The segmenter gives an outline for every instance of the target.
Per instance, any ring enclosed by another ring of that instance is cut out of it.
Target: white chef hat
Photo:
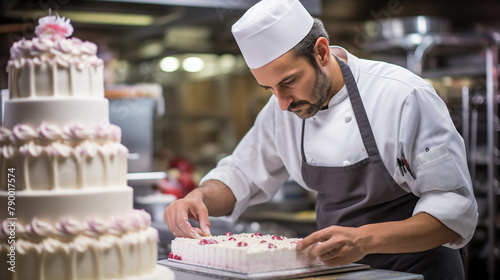
[[[297,45],[310,31],[314,21],[312,17],[298,0],[262,0],[249,9],[232,27],[232,33],[249,68],[254,69],[259,68],[271,62],[287,52]]]

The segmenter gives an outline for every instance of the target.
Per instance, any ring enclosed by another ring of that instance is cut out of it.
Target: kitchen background
[[[135,207],[145,209],[152,214],[155,227],[160,230],[160,258],[166,257],[171,236],[163,222],[163,211],[166,205],[196,186],[198,180],[224,156],[230,153],[252,124],[258,112],[271,95],[259,87],[247,67],[230,32],[231,26],[257,0],[88,0],[2,0],[0,6],[0,70],[5,69],[12,43],[24,37],[32,38],[38,18],[51,13],[70,18],[75,30],[73,36],[97,43],[99,55],[105,62],[105,81],[106,95],[110,100],[110,119],[123,129],[123,142],[129,149],[129,183],[135,190]],[[500,222],[499,197],[500,155],[498,136],[500,127],[498,115],[499,91],[500,1],[430,0],[301,0],[312,15],[322,18],[333,44],[342,46],[359,57],[384,60],[404,66],[428,80],[447,104],[453,120],[466,142],[470,169],[479,206],[480,219],[474,239],[467,247],[468,255],[466,266],[470,279],[498,279],[500,275]],[[289,180],[270,203],[250,208],[236,224],[219,218],[213,218],[213,234],[256,231],[303,237],[314,230],[314,193],[306,192]],[[0,89],[7,89],[7,73],[2,70],[0,74]]]

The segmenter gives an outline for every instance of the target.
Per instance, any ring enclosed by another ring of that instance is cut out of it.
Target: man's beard
[[[308,109],[304,112],[300,111],[294,112],[299,117],[303,119],[309,118],[315,115],[319,111],[321,110],[328,99],[332,90],[331,82],[328,76],[324,73],[321,70],[317,65],[314,66],[316,79],[314,85],[311,96],[312,100],[312,103],[305,100],[301,100],[294,102],[290,104],[287,110],[293,112],[292,109],[305,104],[309,105]]]

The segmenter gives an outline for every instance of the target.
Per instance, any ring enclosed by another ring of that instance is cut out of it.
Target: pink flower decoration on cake
[[[64,17],[54,16],[49,16],[39,18],[38,25],[35,30],[35,34],[39,37],[44,38],[49,38],[54,41],[68,37],[72,35],[74,30],[72,25],[70,23],[70,19],[65,19]]]
[[[272,240],[282,240],[284,239],[280,236],[274,235],[272,236]]]
[[[215,240],[211,239],[201,239],[199,243],[199,245],[204,245],[217,244],[219,243]]]
[[[237,247],[247,247],[248,245],[248,243],[244,242],[238,242],[237,245]]]

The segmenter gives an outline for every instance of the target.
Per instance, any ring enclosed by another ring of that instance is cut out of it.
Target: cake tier
[[[0,192],[0,205],[8,205],[8,201],[13,201],[12,215],[7,216],[6,211],[0,214],[2,225],[0,229],[0,262],[8,264],[14,251],[16,274],[4,269],[0,273],[1,279],[75,279],[125,279],[153,273],[156,267],[158,232],[150,226],[151,216],[143,210],[133,210],[133,190],[129,187],[96,190],[64,191]]]
[[[105,220],[90,218],[83,222],[63,218],[54,225],[35,218],[29,224],[25,224],[5,220],[0,231],[2,242],[0,246],[0,261],[18,269],[13,273],[4,269],[0,273],[1,279],[43,280],[48,279],[54,280],[107,279],[126,279],[154,273],[156,267],[158,232],[150,226],[150,216],[144,211],[136,210],[123,213],[117,212],[115,216]],[[16,242],[8,244],[10,240]]]
[[[23,39],[14,43],[11,49],[11,58],[8,62],[7,69],[9,77],[9,91],[10,99],[48,97],[67,97],[104,98],[103,61],[96,56],[97,46],[93,43],[74,38],[60,38],[54,39],[36,37],[31,40]]]
[[[0,185],[0,190],[9,190],[9,182],[18,190],[46,190],[99,188],[111,186],[126,186],[127,160],[128,151],[121,143],[121,131],[119,127],[105,122],[99,122],[100,117],[92,118],[99,114],[90,115],[88,120],[83,117],[88,114],[76,110],[80,106],[75,106],[75,113],[82,122],[70,121],[69,114],[72,106],[68,106],[69,111],[59,114],[61,118],[57,120],[56,114],[49,110],[47,116],[42,119],[42,111],[34,113],[24,106],[22,106],[35,121],[25,121],[18,124],[9,124],[0,128],[0,170],[2,177],[10,180],[1,180]],[[49,107],[58,102],[14,102],[6,105],[24,105],[35,103],[43,103]],[[11,106],[9,113],[15,112],[16,106]],[[70,102],[61,102],[75,105],[75,99]],[[89,102],[100,106],[103,102],[94,102]],[[38,107],[33,104],[34,109]]]
[[[87,126],[95,126],[99,124],[109,122],[109,104],[107,99],[45,99],[28,99],[10,100],[5,103],[4,114],[4,126],[11,129],[16,125],[20,124],[27,125],[33,128],[39,127],[43,122],[62,127],[77,124]]]
[[[291,239],[280,236],[276,236],[256,234],[239,234],[233,235],[228,233],[227,235],[206,237],[200,240],[185,238],[177,238],[172,241],[172,250],[168,257],[175,260],[199,265],[246,273],[274,270],[281,270],[297,268],[319,266],[324,265],[318,260],[309,258],[308,254],[312,247],[302,251],[296,251],[296,242],[300,239]]]
[[[1,177],[7,179],[0,181],[0,189],[5,191],[12,189],[29,191],[34,190],[57,190],[80,189],[113,187],[126,186],[127,160],[126,156],[128,151],[124,146],[118,143],[110,144],[99,144],[92,141],[85,141],[74,147],[60,143],[44,146],[31,142],[20,147],[6,146],[0,147],[0,167]]]
[[[90,217],[100,219],[108,219],[117,213],[126,213],[131,211],[133,206],[133,189],[124,185],[123,187],[79,190],[37,191],[19,191],[13,190],[10,192],[0,191],[0,205],[8,206],[8,201],[14,199],[14,215],[8,215],[7,211],[0,211],[0,221],[15,217],[17,222],[23,224],[28,224],[32,221],[34,217],[46,223],[55,224],[63,218],[68,218],[79,221],[84,221]]]

